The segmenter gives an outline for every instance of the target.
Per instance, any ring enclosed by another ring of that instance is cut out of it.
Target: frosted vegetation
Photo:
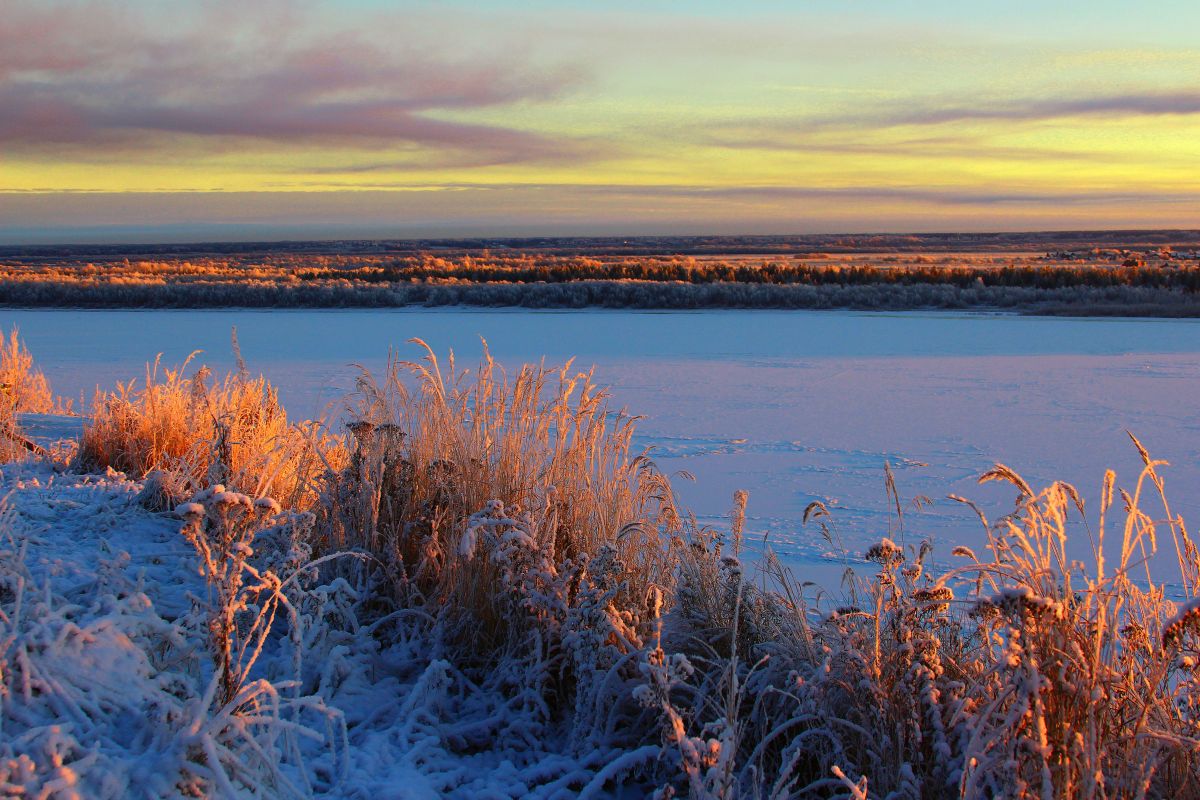
[[[0,264],[0,303],[12,306],[195,308],[214,307],[375,307],[464,305],[545,308],[607,307],[644,309],[755,308],[860,309],[995,308],[1052,314],[1200,316],[1200,272],[1194,252],[1182,258],[1165,248],[1150,256],[1143,253],[1113,262],[1113,251],[1092,250],[1095,255],[1065,254],[1058,259],[1021,253],[1006,259],[982,254],[887,256],[810,254],[789,258],[701,258],[665,255],[559,255],[537,252],[459,254],[454,256],[294,255],[283,253],[90,262],[80,258],[30,258]]]
[[[882,538],[864,553],[856,575],[832,595],[798,581],[769,551],[753,563],[743,557],[746,493],[735,494],[728,523],[705,529],[676,504],[669,481],[630,443],[636,419],[611,412],[591,376],[566,367],[529,366],[507,374],[487,358],[469,372],[431,352],[359,378],[346,431],[287,420],[267,382],[242,370],[218,380],[196,365],[162,369],[94,397],[81,442],[34,455],[13,425],[23,412],[54,406],[50,391],[14,335],[3,350],[11,462],[1,468],[9,507],[0,525],[0,787],[9,794],[46,797],[209,796],[374,798],[401,785],[411,796],[786,798],[1194,797],[1200,794],[1200,552],[1162,493],[1161,466],[1134,440],[1144,468],[1126,487],[1105,473],[1088,564],[1067,558],[1067,538],[1080,532],[1084,499],[1063,482],[1037,489],[1000,464],[980,478],[1012,487],[1014,510],[997,521],[978,516],[988,544],[982,553],[958,547],[945,570],[930,569],[928,545]],[[1171,561],[1183,595],[1171,596],[1151,579],[1150,561]],[[804,516],[815,537],[829,531],[829,510],[815,502]],[[886,487],[901,525],[907,504],[889,476]]]

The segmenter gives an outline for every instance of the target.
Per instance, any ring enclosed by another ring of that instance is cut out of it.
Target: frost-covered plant
[[[992,559],[983,561],[964,551],[971,564],[956,571],[982,583],[973,610],[986,637],[987,656],[967,695],[971,702],[961,790],[968,797],[984,797],[995,791],[1060,796],[1183,796],[1200,791],[1196,701],[1199,686],[1188,660],[1197,640],[1155,639],[1174,629],[1164,587],[1151,581],[1145,560],[1157,550],[1158,525],[1141,508],[1142,489],[1148,481],[1162,491],[1156,462],[1137,444],[1146,464],[1132,494],[1120,491],[1125,518],[1116,569],[1106,561],[1105,534],[1114,498],[1115,475],[1106,473],[1095,545],[1096,563],[1090,572],[1071,560],[1066,550],[1070,511],[1084,507],[1074,488],[1059,482],[1037,494],[1012,471],[1000,466],[983,478],[1011,482],[1020,493],[1016,511],[999,522],[988,539]],[[1164,512],[1175,546],[1188,607],[1195,595],[1199,558],[1181,519],[1172,514],[1163,494]],[[1134,577],[1145,568],[1145,581]]]
[[[118,552],[109,563],[98,564],[98,579],[65,595],[49,580],[37,582],[25,564],[27,537],[17,534],[7,513],[0,521],[0,786],[7,795],[53,798],[85,797],[112,800],[133,796],[305,797],[310,792],[299,741],[325,736],[308,722],[315,714],[336,724],[337,717],[316,698],[283,697],[289,684],[257,680],[244,683],[228,703],[219,705],[220,675],[206,679],[195,656],[204,651],[204,632],[160,618],[141,584],[124,576],[129,555]]]
[[[254,541],[260,532],[275,525],[282,508],[274,499],[262,498],[255,500],[217,484],[196,494],[191,501],[178,507],[175,512],[184,519],[181,533],[199,555],[199,570],[207,585],[207,599],[195,598],[219,681],[218,701],[222,706],[230,703],[242,687],[262,650],[281,605],[286,607],[287,599],[282,590],[284,582],[273,569],[260,570],[251,563]],[[291,518],[278,523],[293,526],[304,525],[311,516],[291,513]]]
[[[293,762],[304,776],[297,736],[323,737],[302,724],[302,714],[310,712],[341,725],[341,716],[316,695],[300,695],[300,663],[292,680],[276,684],[264,679],[251,680],[251,674],[274,628],[276,617],[282,610],[290,622],[293,640],[303,641],[302,620],[286,590],[299,588],[299,581],[312,576],[319,563],[309,560],[308,541],[314,517],[306,512],[284,512],[273,498],[252,499],[218,484],[201,491],[175,511],[185,520],[181,532],[199,556],[199,570],[206,582],[207,598],[195,598],[194,626],[204,630],[213,664],[212,678],[187,730],[216,766],[209,777],[222,790],[232,790],[229,758],[221,759],[214,732],[234,730],[264,756],[260,767],[269,768],[274,782],[298,793],[299,789],[270,761],[272,752]],[[254,546],[260,536],[266,552],[255,562]],[[290,697],[281,696],[280,689],[295,688]],[[295,647],[293,654],[298,660],[304,651]],[[275,570],[291,570],[285,578]]]
[[[1166,641],[1155,647],[1156,634],[1170,629],[1172,604],[1164,587],[1151,580],[1147,560],[1155,555],[1159,526],[1142,508],[1143,488],[1149,483],[1159,490],[1185,597],[1194,597],[1199,560],[1188,532],[1166,501],[1158,466],[1135,440],[1145,465],[1132,494],[1120,491],[1123,520],[1115,569],[1104,541],[1116,493],[1114,473],[1105,474],[1093,547],[1096,561],[1089,568],[1072,559],[1066,550],[1073,512],[1083,513],[1084,503],[1073,487],[1059,482],[1037,493],[1013,471],[1000,465],[981,478],[1009,482],[1019,491],[1016,510],[988,529],[989,559],[980,560],[966,547],[955,551],[970,563],[938,578],[938,587],[961,582],[971,616],[972,649],[943,651],[941,661],[952,680],[939,682],[951,703],[944,738],[960,791],[965,797],[1018,796],[1088,797],[1190,795],[1200,790],[1196,708],[1197,682],[1189,665],[1188,642]],[[930,724],[930,735],[942,733]],[[946,598],[928,598],[940,605]]]
[[[620,607],[619,600],[627,590],[624,565],[614,546],[604,545],[596,556],[588,559],[584,567],[575,571],[571,581],[574,586],[573,601],[567,611],[562,642],[575,681],[572,726],[572,747],[581,752],[596,748],[610,739],[617,720],[634,728],[637,722],[622,705],[625,691],[638,678],[638,661],[645,646],[645,621],[631,609]],[[650,587],[650,596],[661,605],[662,593],[658,587]],[[659,614],[659,608],[651,607],[650,622]]]
[[[1142,451],[1146,466],[1132,494],[1121,493],[1124,521],[1116,568],[1104,548],[1104,530],[1115,493],[1112,473],[1105,478],[1094,568],[1089,571],[1066,555],[1070,511],[1083,503],[1072,488],[1060,482],[1037,494],[1011,470],[999,466],[983,479],[1010,481],[1020,493],[1017,511],[986,529],[990,559],[979,561],[968,547],[955,549],[969,564],[935,576],[926,568],[927,547],[908,548],[884,537],[865,554],[877,570],[859,581],[854,596],[862,601],[817,617],[786,572],[768,555],[758,600],[746,597],[744,614],[725,602],[730,565],[711,531],[684,551],[677,591],[675,647],[690,645],[687,681],[659,670],[641,693],[676,709],[662,718],[695,739],[706,723],[715,732],[728,718],[740,720],[733,770],[737,788],[767,796],[846,796],[929,797],[1083,797],[1190,796],[1200,790],[1198,693],[1197,555],[1190,534],[1164,501],[1164,513],[1179,563],[1185,603],[1172,603],[1144,565],[1156,550],[1156,522],[1140,508],[1143,484],[1163,490],[1156,463]],[[740,681],[744,701],[722,704],[728,662],[703,656],[704,646],[727,654],[733,641],[737,652],[765,656]],[[710,789],[695,784],[705,760],[681,755],[693,795]],[[732,627],[757,617],[766,636],[742,636]]]
[[[102,576],[89,590],[64,598],[49,581],[37,581],[26,565],[28,538],[19,529],[10,510],[0,511],[0,787],[11,796],[119,798],[128,795],[137,780],[137,757],[148,771],[144,787],[165,795],[184,769],[175,752],[175,730],[185,716],[183,699],[188,693],[187,676],[166,671],[170,663],[189,662],[182,629],[159,618],[141,587],[122,578],[119,563],[99,565]]]
[[[665,752],[671,755],[685,777],[689,796],[698,800],[715,800],[735,797],[738,787],[737,761],[740,730],[743,723],[740,706],[744,698],[739,681],[739,670],[736,654],[729,659],[723,695],[724,703],[718,708],[716,717],[704,724],[699,735],[689,734],[687,717],[708,710],[696,707],[705,697],[691,685],[696,670],[684,653],[667,654],[662,645],[662,595],[655,589],[651,589],[651,608],[655,625],[652,646],[647,648],[639,665],[644,682],[633,691],[634,699],[657,714]],[[655,792],[656,797],[667,798],[675,795],[674,785],[668,781]],[[678,707],[680,690],[690,690],[691,709]]]

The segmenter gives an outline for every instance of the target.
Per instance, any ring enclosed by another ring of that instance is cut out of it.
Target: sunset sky
[[[626,233],[770,233],[1160,227],[1197,227],[1200,216],[1200,2],[1121,2],[829,0],[825,2],[386,2],[382,0],[190,2],[4,0],[0,23],[0,242]]]

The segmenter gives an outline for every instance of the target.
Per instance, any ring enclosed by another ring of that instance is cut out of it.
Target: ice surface
[[[370,310],[69,311],[5,310],[0,325],[16,326],[59,393],[87,399],[95,386],[144,375],[144,363],[162,351],[164,364],[177,365],[195,348],[214,369],[234,367],[228,336],[235,325],[246,360],[278,385],[289,412],[306,417],[321,412],[353,388],[354,363],[381,369],[390,346],[413,358],[420,354],[404,341],[418,335],[442,355],[452,347],[466,366],[477,362],[483,336],[501,363],[576,358],[576,367],[595,368],[598,382],[611,387],[615,404],[645,416],[637,443],[655,448],[657,462],[668,473],[687,469],[697,481],[676,480],[680,498],[704,520],[716,521],[728,513],[734,489],[749,489],[748,540],[766,537],[791,563],[824,580],[841,572],[836,550],[799,524],[803,508],[817,498],[828,504],[845,549],[855,556],[883,534],[911,540],[933,535],[944,554],[952,543],[979,544],[978,522],[968,508],[944,499],[949,492],[980,500],[991,517],[1011,509],[1011,492],[1000,486],[975,487],[974,478],[998,460],[1014,468],[1035,486],[1060,478],[1076,484],[1085,497],[1097,495],[1105,467],[1116,468],[1120,483],[1131,485],[1141,464],[1123,431],[1132,430],[1155,456],[1173,462],[1165,474],[1175,509],[1190,519],[1200,519],[1194,487],[1200,485],[1200,424],[1192,411],[1200,379],[1200,322],[1194,320],[1033,318],[998,314],[729,311],[670,312],[439,309]],[[927,494],[936,503],[920,514],[910,508],[902,535],[887,511],[883,463],[892,464],[903,499]]]

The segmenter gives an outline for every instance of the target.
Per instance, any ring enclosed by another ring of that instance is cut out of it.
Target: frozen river
[[[669,312],[406,310],[0,311],[5,330],[15,324],[59,394],[90,397],[93,387],[143,375],[145,362],[162,352],[165,365],[177,365],[195,348],[214,369],[231,367],[230,330],[235,325],[247,362],[278,385],[291,414],[311,417],[351,389],[355,362],[378,370],[393,346],[405,357],[419,354],[406,340],[421,336],[441,355],[452,347],[463,365],[474,365],[484,336],[497,359],[508,365],[542,358],[553,364],[574,356],[579,368],[595,367],[598,382],[611,388],[614,404],[646,417],[639,427],[641,444],[655,447],[655,460],[666,472],[689,471],[697,481],[675,481],[681,500],[704,520],[715,522],[728,511],[735,488],[750,490],[749,529],[769,541],[795,566],[826,580],[841,563],[815,532],[800,525],[803,509],[813,500],[825,501],[848,550],[857,554],[889,530],[883,463],[892,463],[902,497],[930,496],[933,507],[906,516],[906,539],[933,536],[944,558],[951,542],[979,543],[978,522],[968,509],[944,499],[949,492],[977,499],[994,515],[1011,509],[1012,491],[975,485],[975,478],[996,461],[1007,463],[1038,488],[1054,478],[1073,482],[1088,499],[1097,497],[1105,467],[1117,469],[1119,483],[1131,487],[1141,463],[1123,431],[1134,431],[1154,456],[1173,462],[1165,474],[1174,507],[1190,521],[1200,520],[1200,322],[1188,320],[1036,318],[981,314],[736,311]]]

